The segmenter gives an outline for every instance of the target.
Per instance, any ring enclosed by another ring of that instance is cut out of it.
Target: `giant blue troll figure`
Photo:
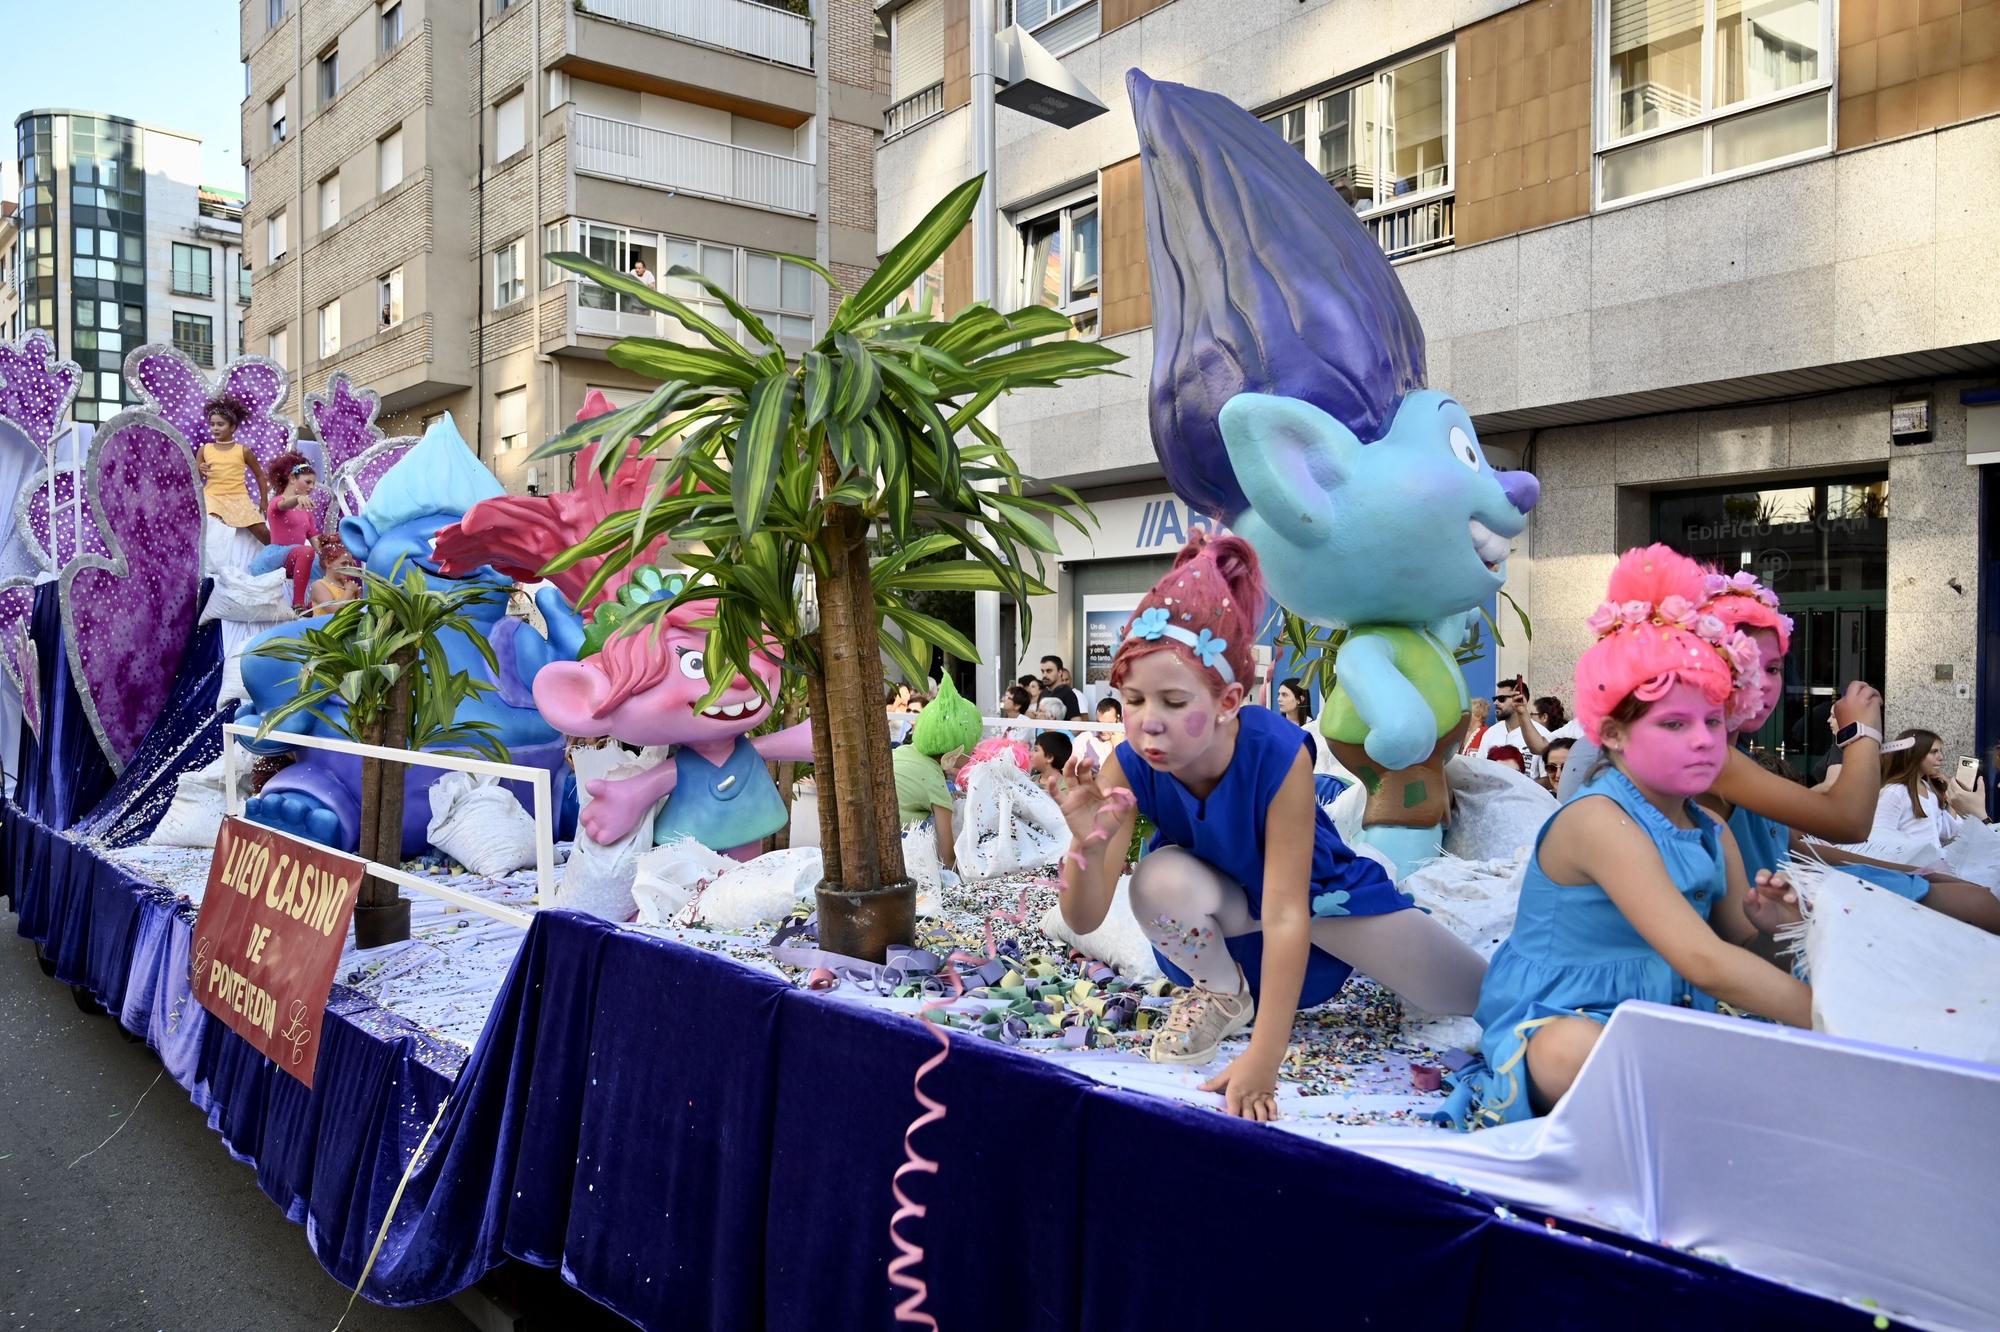
[[[441,636],[452,668],[495,688],[460,706],[459,719],[490,722],[513,763],[546,768],[559,777],[563,767],[563,740],[534,707],[531,682],[544,666],[557,659],[575,660],[582,641],[582,623],[558,591],[549,587],[536,597],[554,642],[504,613],[513,581],[484,564],[458,580],[443,577],[432,555],[433,540],[439,530],[460,520],[476,504],[506,492],[466,445],[448,413],[379,480],[360,516],[341,520],[340,539],[370,572],[402,582],[414,567],[435,587],[483,584],[495,590],[466,612],[487,637],[501,668],[497,679],[471,639],[459,632]],[[246,808],[251,820],[344,850],[354,850],[359,836],[360,763],[353,756],[301,749],[298,761],[274,775]],[[297,668],[290,663],[249,654],[254,645],[325,623],[324,615],[278,626],[253,639],[241,661],[248,702],[238,721],[251,725],[297,691]],[[426,845],[429,787],[440,771],[411,765],[405,772],[404,853],[418,855]],[[252,747],[267,753],[286,749],[276,736],[293,733],[339,738],[339,733],[311,713],[302,711],[280,724],[271,741]],[[515,792],[526,803],[524,786]]]
[[[1256,547],[1275,599],[1314,622],[1349,629],[1336,661],[1338,685],[1322,712],[1322,727],[1339,757],[1368,788],[1367,837],[1406,869],[1437,854],[1446,801],[1442,764],[1465,731],[1468,692],[1451,650],[1464,641],[1477,610],[1504,584],[1510,539],[1520,534],[1540,489],[1529,473],[1497,471],[1486,461],[1468,412],[1447,393],[1425,388],[1423,333],[1389,262],[1347,205],[1296,149],[1233,102],[1210,92],[1154,81],[1133,69],[1127,81],[1138,129],[1147,216],[1155,348],[1150,407],[1153,441],[1170,485],[1191,505],[1222,520]]]

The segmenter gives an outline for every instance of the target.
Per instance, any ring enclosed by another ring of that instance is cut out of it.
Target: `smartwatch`
[[[1856,721],[1841,728],[1835,734],[1835,746],[1843,749],[1850,744],[1861,739],[1869,739],[1881,744],[1883,740],[1883,734],[1875,728]]]

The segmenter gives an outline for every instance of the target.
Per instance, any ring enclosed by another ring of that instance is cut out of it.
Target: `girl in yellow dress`
[[[200,448],[199,469],[207,514],[228,527],[248,531],[262,544],[269,545],[270,534],[263,515],[268,503],[264,478],[245,446],[234,441],[235,432],[246,416],[242,408],[232,401],[220,398],[207,404],[206,418],[213,442]],[[258,492],[254,504],[248,492],[245,476],[254,479]]]

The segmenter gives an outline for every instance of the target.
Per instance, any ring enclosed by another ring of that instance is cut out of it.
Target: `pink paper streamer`
[[[892,1193],[898,1205],[889,1224],[890,1238],[899,1255],[888,1264],[889,1283],[910,1293],[894,1308],[897,1322],[917,1324],[937,1332],[939,1322],[923,1308],[928,1296],[927,1282],[912,1273],[912,1269],[920,1268],[924,1258],[924,1247],[904,1237],[897,1228],[905,1220],[922,1220],[927,1214],[927,1206],[913,1201],[903,1190],[904,1177],[915,1174],[938,1175],[940,1163],[924,1156],[914,1147],[913,1136],[925,1126],[943,1119],[948,1112],[944,1103],[929,1096],[923,1089],[924,1078],[944,1062],[951,1048],[942,1021],[927,1021],[941,1048],[918,1068],[913,1080],[913,1095],[924,1110],[907,1126],[904,1136],[906,1159],[892,1176]],[[963,996],[967,986],[954,964],[961,961],[976,966],[977,960],[956,949],[946,960],[944,969],[950,992],[923,1005],[919,1013],[929,1020]]]

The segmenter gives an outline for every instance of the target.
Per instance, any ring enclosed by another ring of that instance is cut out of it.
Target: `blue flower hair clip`
[[[1126,637],[1154,641],[1165,638],[1184,643],[1191,647],[1202,665],[1216,672],[1226,684],[1235,682],[1234,672],[1224,654],[1228,646],[1227,640],[1215,637],[1211,630],[1203,629],[1198,636],[1185,628],[1171,624],[1171,613],[1164,608],[1153,607],[1135,616],[1126,630]]]

